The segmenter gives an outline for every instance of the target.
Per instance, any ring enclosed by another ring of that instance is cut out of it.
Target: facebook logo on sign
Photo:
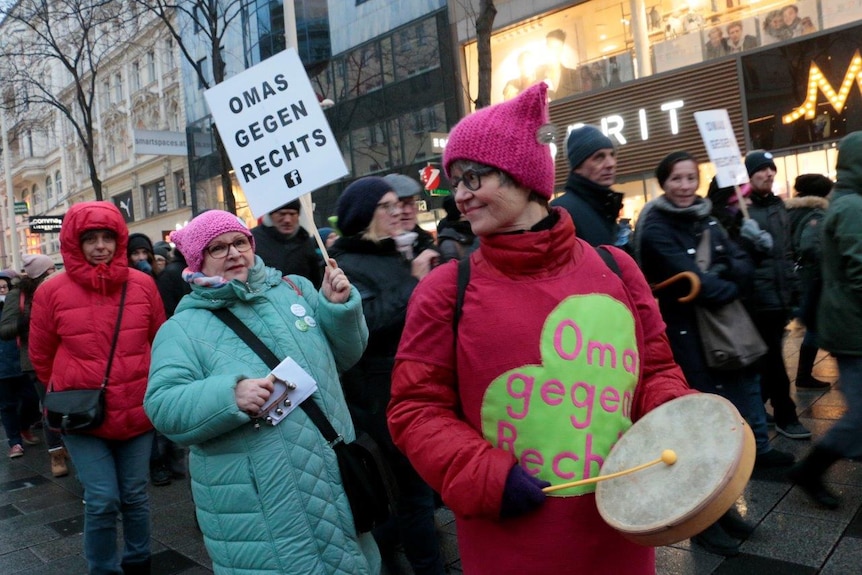
[[[298,170],[292,170],[292,171],[284,175],[284,178],[288,187],[292,188],[298,185],[302,182],[301,176]]]

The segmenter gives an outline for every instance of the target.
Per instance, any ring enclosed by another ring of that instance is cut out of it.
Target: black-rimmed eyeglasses
[[[231,247],[234,247],[240,253],[244,253],[251,249],[251,243],[247,237],[243,236],[230,243],[219,243],[208,246],[205,250],[209,256],[215,259],[222,259],[227,257]]]
[[[481,188],[482,184],[481,177],[494,172],[498,172],[497,168],[489,167],[474,169],[468,169],[462,172],[461,176],[455,177],[451,179],[452,188],[455,189],[462,183],[469,190],[474,192]]]

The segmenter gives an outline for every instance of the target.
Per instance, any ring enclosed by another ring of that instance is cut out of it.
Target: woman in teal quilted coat
[[[182,298],[173,317],[161,327],[155,340],[145,408],[157,429],[173,441],[190,447],[190,470],[197,515],[215,574],[265,574],[302,573],[351,575],[376,574],[380,569],[379,553],[370,534],[357,535],[334,452],[302,409],[293,409],[276,427],[264,424],[257,430],[250,414],[257,413],[274,388],[268,366],[229,328],[210,311],[225,307],[247,325],[279,358],[290,357],[317,382],[317,390],[306,401],[316,401],[339,434],[352,441],[354,431],[338,380],[338,373],[353,365],[362,355],[368,336],[359,296],[340,269],[328,267],[319,293],[308,280],[295,275],[285,279],[254,254],[254,239],[245,225],[234,215],[213,209],[198,216],[171,237],[189,264],[183,277],[192,284],[192,293]]]

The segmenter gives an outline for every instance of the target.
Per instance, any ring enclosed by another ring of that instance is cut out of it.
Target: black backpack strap
[[[470,266],[470,255],[460,260],[458,264],[457,281],[457,290],[455,306],[453,316],[453,328],[457,339],[458,326],[460,321],[466,290],[470,280],[471,271]]]
[[[622,279],[622,273],[618,263],[610,252],[607,247],[602,245],[603,246],[596,246],[595,249],[598,254],[609,268],[619,277]]]
[[[265,362],[270,369],[274,369],[280,362],[276,355],[263,343],[258,336],[235,315],[225,308],[212,310],[214,315],[231,329]],[[310,398],[299,405],[321,432],[324,438],[333,446],[343,441],[343,437],[337,433],[316,402]]]

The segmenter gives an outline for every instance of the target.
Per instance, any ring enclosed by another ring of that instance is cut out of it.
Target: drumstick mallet
[[[669,466],[675,464],[677,460],[677,456],[675,451],[671,449],[667,449],[662,452],[661,457],[632,468],[606,475],[602,475],[590,478],[542,488],[543,492],[548,493],[560,490],[598,482],[626,475],[642,470],[660,463],[664,463]]]

